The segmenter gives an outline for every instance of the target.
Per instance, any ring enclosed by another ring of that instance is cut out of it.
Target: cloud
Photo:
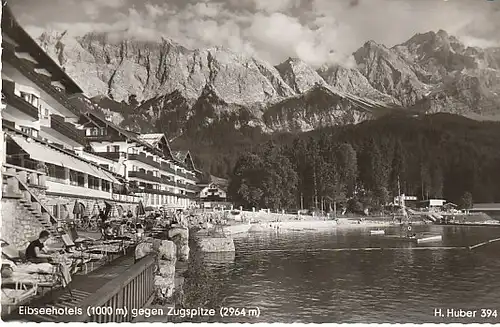
[[[118,8],[122,7],[126,4],[126,0],[84,0],[81,4],[85,13],[93,20],[97,19],[104,8],[118,9]]]
[[[285,11],[296,7],[300,4],[300,0],[271,0],[273,1],[267,0],[253,0],[257,11],[262,11],[270,13],[279,12]]]
[[[369,39],[390,46],[404,42],[415,34],[442,29],[458,37],[469,45],[489,46],[500,44],[500,1],[436,0],[238,0],[171,0],[165,3],[157,0],[132,7],[127,5],[126,0],[91,0],[74,3],[65,7],[61,0],[56,0],[64,14],[52,15],[36,2],[37,10],[47,15],[39,15],[24,8],[20,11],[30,16],[49,20],[44,26],[29,26],[30,33],[39,33],[40,28],[68,29],[71,35],[82,35],[90,31],[109,32],[116,39],[127,37],[145,40],[158,40],[162,35],[190,48],[202,48],[220,46],[254,55],[276,64],[290,57],[297,57],[315,66],[327,63],[338,63],[349,66],[353,64],[351,54]],[[28,24],[35,25],[32,19]],[[87,13],[86,19],[82,13]]]
[[[221,9],[221,4],[205,2],[200,2],[195,5],[191,6],[197,16],[202,17],[209,17],[213,18],[217,16],[220,13]]]

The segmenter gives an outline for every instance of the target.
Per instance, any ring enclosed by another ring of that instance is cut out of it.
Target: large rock
[[[174,242],[166,240],[163,240],[159,248],[158,255],[160,260],[172,261],[175,262],[176,260],[176,246]]]
[[[154,252],[153,245],[152,243],[147,242],[143,242],[139,244],[138,244],[135,249],[135,260],[138,260],[144,257],[153,252]]]
[[[189,257],[190,249],[188,245],[186,244],[177,248],[177,257],[179,261],[184,262],[188,261]]]
[[[198,248],[201,252],[224,252],[235,251],[235,248],[233,240],[231,237],[217,237],[219,238],[211,237],[201,237],[196,239],[196,244]]]
[[[155,291],[156,299],[162,301],[171,298],[173,294],[175,285],[174,278],[166,277],[160,276],[162,275],[156,275],[154,281],[154,287]]]
[[[176,244],[177,250],[177,259],[180,261],[187,261],[189,258],[189,252],[190,252],[188,244],[189,242],[189,230],[185,228],[173,228],[168,231],[168,237]]]
[[[158,252],[158,274],[155,278],[154,284],[156,299],[160,301],[164,301],[172,297],[174,291],[175,267],[177,259],[176,252],[176,245],[172,241],[166,240],[162,240],[160,244],[155,243],[155,247],[159,245]]]

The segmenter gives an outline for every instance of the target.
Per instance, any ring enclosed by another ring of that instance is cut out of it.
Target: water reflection
[[[214,266],[218,267],[230,265],[230,264],[234,263],[235,259],[235,252],[220,252],[216,253],[203,253],[200,258],[201,260],[209,266]]]
[[[235,239],[237,255],[226,253],[195,256],[191,265],[199,272],[186,282],[197,297],[205,299],[207,305],[222,305],[243,307],[258,306],[261,310],[261,318],[214,319],[227,322],[450,322],[437,320],[432,314],[435,307],[452,308],[500,307],[500,297],[493,295],[500,291],[500,280],[495,277],[500,267],[500,244],[485,246],[480,252],[461,249],[445,249],[415,250],[419,245],[409,241],[369,236],[366,229],[340,231],[283,233],[278,235],[256,233]],[[500,236],[500,229],[436,226],[419,226],[417,232],[430,232],[443,235],[443,241],[428,246],[467,246]],[[365,251],[330,251],[334,249],[362,247],[401,248],[397,250]],[[397,234],[397,229],[387,229],[387,234]]]

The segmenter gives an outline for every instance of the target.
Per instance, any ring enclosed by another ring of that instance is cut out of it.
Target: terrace
[[[69,286],[71,292],[66,288],[61,288],[29,299],[23,304],[35,308],[53,308],[53,299],[57,299],[57,308],[82,308],[82,314],[72,315],[49,315],[23,314],[16,309],[9,313],[2,312],[2,320],[8,321],[57,322],[128,322],[132,320],[131,310],[143,308],[153,298],[154,267],[155,259],[151,256],[146,257],[134,264],[133,250],[128,253],[102,265],[89,273],[74,275]],[[100,315],[92,314],[90,307],[111,307],[113,314],[108,315]],[[120,312],[125,307],[127,308],[127,312]]]
[[[129,178],[136,178],[140,179],[157,183],[161,183],[161,178],[159,177],[154,176],[152,173],[148,173],[140,171],[129,171],[128,174]]]
[[[65,136],[69,138],[82,145],[86,144],[85,136],[83,131],[78,130],[72,123],[65,122],[64,117],[57,115],[50,115],[50,127]]]

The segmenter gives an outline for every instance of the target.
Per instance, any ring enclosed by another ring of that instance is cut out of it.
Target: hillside
[[[398,112],[410,115],[445,112],[457,114],[480,120],[498,120],[500,116],[500,48],[485,49],[466,47],[456,38],[442,31],[417,34],[405,42],[390,48],[370,40],[352,54],[358,67],[326,66],[315,69],[298,59],[289,58],[275,67],[260,59],[219,47],[204,49],[190,49],[166,39],[143,41],[132,39],[118,40],[103,33],[91,33],[75,39],[66,33],[47,31],[37,39],[40,44],[82,87],[94,104],[93,109],[103,111],[110,119],[126,128],[142,132],[164,132],[175,142],[193,149],[204,143],[203,151],[210,152],[222,143],[251,144],[272,137],[271,133],[299,133],[325,127],[358,123]],[[228,164],[222,164],[219,158],[215,174],[227,174]]]

